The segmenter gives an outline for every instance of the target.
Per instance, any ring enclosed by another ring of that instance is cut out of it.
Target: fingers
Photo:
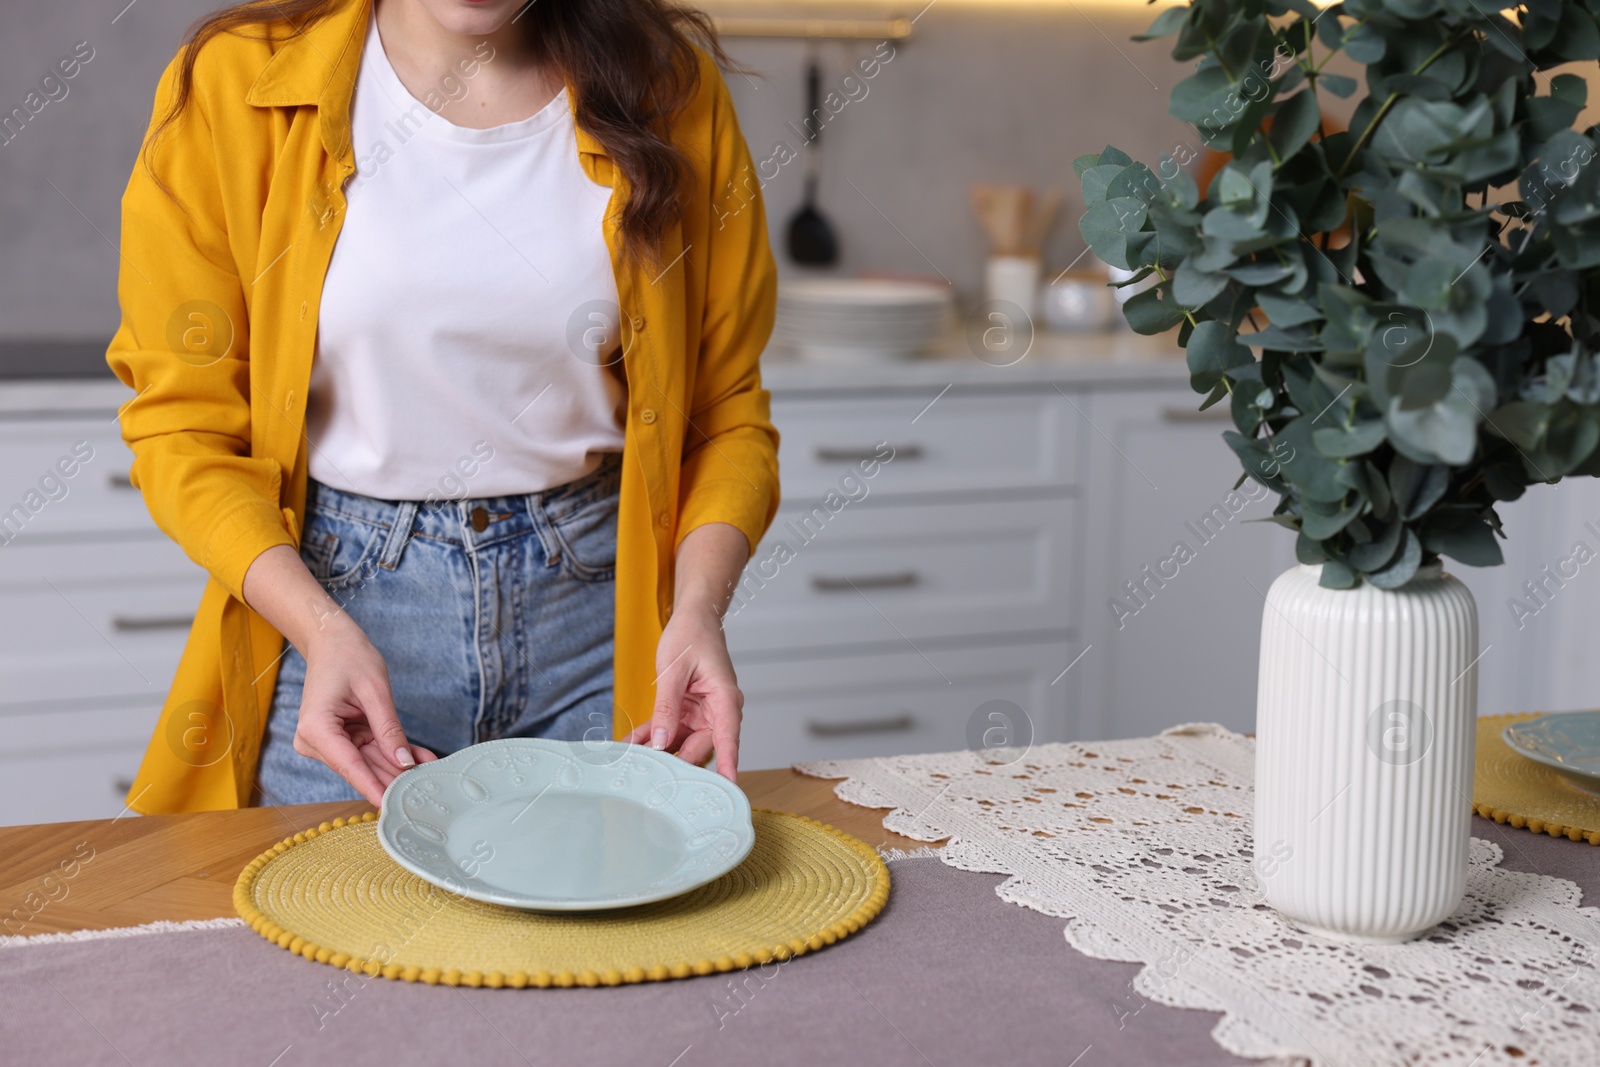
[[[418,764],[435,761],[440,758],[428,748],[413,744],[409,746],[412,754]]]
[[[644,744],[649,742],[653,726],[653,720],[647,720],[634,728],[625,736],[625,742],[633,744]]]
[[[401,726],[386,678],[369,680],[361,697],[361,707],[380,754],[395,775],[418,762]]]
[[[360,750],[343,731],[339,722],[326,720],[307,722],[303,719],[298,732],[310,750],[308,754],[320,760],[341,776],[375,807],[381,806],[382,795],[387,784],[379,779]]]
[[[736,782],[739,739],[742,722],[742,697],[737,690],[719,690],[709,696],[707,701],[710,730],[716,755],[716,771],[731,782]]]
[[[657,695],[650,725],[650,746],[659,750],[668,750],[678,738],[683,711],[684,696],[692,674],[691,667],[685,663],[686,657],[680,654],[661,674],[657,681]]]
[[[711,753],[713,746],[713,736],[711,730],[706,727],[691,733],[677,750],[677,755],[685,761],[697,765],[702,764]]]

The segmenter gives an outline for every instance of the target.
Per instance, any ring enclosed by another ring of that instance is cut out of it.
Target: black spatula
[[[817,61],[813,60],[808,64],[807,77],[808,112],[801,129],[809,129],[810,135],[806,153],[807,169],[802,206],[791,219],[787,237],[788,254],[795,263],[807,266],[827,267],[836,264],[839,258],[839,245],[834,227],[817,207],[820,128],[826,114],[821,110],[820,71]]]

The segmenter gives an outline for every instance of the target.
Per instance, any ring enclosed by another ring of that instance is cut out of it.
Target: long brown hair
[[[655,259],[663,233],[679,218],[687,160],[669,138],[669,121],[695,94],[700,76],[693,43],[704,45],[722,66],[733,68],[707,15],[666,0],[531,0],[517,17],[538,60],[551,65],[574,85],[576,123],[601,142],[630,187],[618,225],[628,254],[647,260]],[[146,143],[146,148],[185,111],[193,98],[195,65],[201,47],[223,32],[277,39],[296,36],[349,0],[252,0],[204,16],[190,27],[183,40],[175,96]]]

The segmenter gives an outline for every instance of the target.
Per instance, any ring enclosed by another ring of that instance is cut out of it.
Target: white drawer
[[[27,585],[48,587],[49,582],[63,589],[70,585],[113,584],[162,580],[181,583],[198,591],[203,585],[207,574],[184,554],[181,548],[152,526],[147,533],[110,535],[104,538],[57,541],[23,538],[0,547],[0,587]]]
[[[87,746],[121,746],[145,743],[154,729],[165,693],[157,694],[124,702],[107,701],[97,708],[79,710],[19,711],[0,715],[0,759],[14,759],[31,752]]]
[[[936,393],[853,399],[775,398],[771,413],[781,435],[780,466],[785,502],[812,504],[840,486],[840,479],[856,469],[858,461],[875,455],[880,441],[893,446],[894,458],[866,482],[871,494],[887,494],[1055,487],[1077,484],[1078,439],[1084,423],[1072,402],[1051,388],[1028,394],[964,394],[954,388],[929,406]]]
[[[1019,742],[1030,729],[1035,742],[1060,741],[1076,734],[1069,707],[1070,676],[1053,685],[1080,650],[1066,642],[961,650],[927,650],[926,659],[913,652],[892,655],[819,659],[799,662],[738,667],[739,681],[746,698],[741,736],[740,767],[751,769],[782,767],[801,760],[851,758],[963,749],[1001,725],[989,703],[1003,700],[1021,711],[1026,723],[1011,708],[997,708],[1017,720],[1002,727],[1016,731],[1009,738]]]
[[[200,581],[166,581],[9,588],[4,594],[6,610],[0,614],[0,709],[36,706],[39,702],[78,699],[147,696],[157,703],[170,684],[201,594]]]
[[[882,507],[852,505],[826,518],[827,512],[811,516],[812,541],[802,542],[804,512],[782,511],[748,566],[725,623],[731,650],[755,652],[850,646],[868,642],[899,643],[926,637],[1065,629],[1072,623],[1071,556],[1075,502],[1067,498],[987,504],[906,504]],[[794,550],[792,559],[779,554],[779,541]]]
[[[0,542],[14,537],[19,545],[66,534],[93,532],[148,530],[153,526],[140,494],[126,480],[133,456],[121,439],[117,422],[109,418],[12,420],[0,422]]]
[[[9,752],[0,753],[0,824],[13,825],[114,818],[127,812],[125,804],[126,791],[139,766],[145,747],[144,740],[119,744],[93,745],[16,754]]]

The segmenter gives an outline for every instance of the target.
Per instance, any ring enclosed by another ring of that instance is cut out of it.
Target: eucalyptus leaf
[[[1081,219],[1079,225],[1080,233],[1096,255],[1109,264],[1125,269],[1132,269],[1137,265],[1129,260],[1129,236],[1141,230],[1147,216],[1146,204],[1136,198],[1122,197],[1104,200],[1091,206]]]
[[[1359,580],[1359,574],[1346,564],[1338,560],[1330,558],[1322,567],[1319,584],[1324,587],[1338,589],[1346,589],[1354,587]]]
[[[1383,589],[1398,589],[1414,577],[1423,557],[1422,545],[1416,533],[1407,527],[1404,532],[1399,552],[1387,566],[1365,575],[1366,580],[1375,587]]]
[[[1301,530],[1304,536],[1321,541],[1335,536],[1356,518],[1360,510],[1358,505],[1343,505],[1308,502],[1302,520]]]
[[[1279,103],[1274,111],[1272,127],[1268,135],[1268,142],[1272,147],[1275,158],[1284,159],[1291,157],[1307,144],[1319,126],[1321,115],[1315,92],[1307,90],[1296,94]]]
[[[1229,276],[1221,273],[1207,273],[1195,266],[1196,260],[1191,256],[1181,262],[1173,275],[1173,297],[1178,304],[1185,307],[1197,307],[1208,303],[1223,291],[1229,283]]]
[[[1329,457],[1340,458],[1364,455],[1376,449],[1387,438],[1387,431],[1383,420],[1372,420],[1349,427],[1322,427],[1313,432],[1313,442],[1318,451]]]
[[[1307,536],[1302,531],[1296,540],[1296,558],[1299,563],[1307,565],[1314,565],[1325,562],[1328,557],[1321,541]]]
[[[1392,522],[1384,528],[1382,534],[1366,543],[1353,546],[1347,556],[1349,564],[1362,572],[1371,572],[1383,568],[1393,560],[1400,548],[1403,534],[1406,528],[1402,522]]]
[[[1232,371],[1245,366],[1252,366],[1256,363],[1249,349],[1241,343],[1224,322],[1208,321],[1197,324],[1192,332],[1187,349],[1187,360],[1191,375],[1191,385],[1198,393],[1212,390]]]
[[[1347,76],[1324,73],[1320,75],[1317,80],[1320,87],[1334,95],[1343,98],[1347,98],[1353,94],[1358,86],[1356,80]]]
[[[1342,461],[1324,456],[1316,450],[1311,439],[1314,428],[1313,416],[1305,415],[1294,420],[1277,432],[1274,439],[1273,456],[1284,472],[1308,502],[1330,503],[1344,499],[1349,489],[1339,481],[1337,477]]]
[[[1399,508],[1403,519],[1410,521],[1423,515],[1442,499],[1449,483],[1449,467],[1436,464],[1418,464],[1402,456],[1392,461],[1389,469],[1388,480],[1392,496]]]
[[[1184,309],[1174,301],[1169,284],[1164,283],[1133,295],[1122,305],[1125,319],[1136,333],[1150,335],[1165,333],[1184,321]]]
[[[1498,540],[1489,524],[1466,509],[1449,508],[1440,510],[1429,517],[1422,527],[1422,543],[1430,552],[1450,557],[1466,565],[1478,567],[1500,565],[1504,560]]]

